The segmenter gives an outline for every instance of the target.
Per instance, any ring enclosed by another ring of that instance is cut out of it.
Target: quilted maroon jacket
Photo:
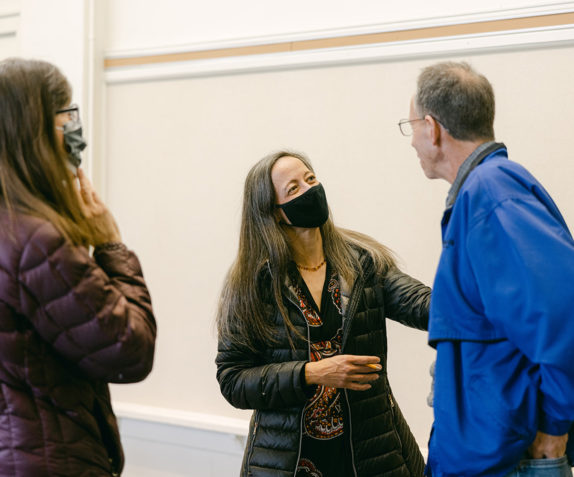
[[[152,369],[156,329],[149,295],[137,257],[122,245],[111,250],[96,248],[93,259],[85,248],[71,245],[50,223],[38,218],[18,215],[12,233],[8,233],[8,214],[0,208],[0,476],[36,477],[53,476],[85,477],[119,475],[123,466],[123,455],[116,420],[111,407],[107,382],[128,383],[143,380]]]

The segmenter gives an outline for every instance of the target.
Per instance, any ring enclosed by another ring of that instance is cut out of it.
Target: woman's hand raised
[[[380,359],[375,356],[343,355],[338,355],[333,357],[323,359],[318,361],[310,362],[305,365],[305,379],[307,384],[323,385],[328,387],[345,388],[352,390],[359,391],[367,390],[371,388],[370,382],[379,378],[377,371],[381,371]]]
[[[116,221],[109,210],[96,193],[92,185],[84,173],[82,169],[78,168],[77,175],[78,173],[79,186],[78,195],[85,215],[88,219],[94,231],[94,246],[112,242],[121,242],[121,236]]]

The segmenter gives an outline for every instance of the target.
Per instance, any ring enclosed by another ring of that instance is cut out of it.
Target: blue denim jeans
[[[548,459],[523,459],[518,466],[505,477],[572,477],[572,470],[569,464],[566,455],[560,458]]]

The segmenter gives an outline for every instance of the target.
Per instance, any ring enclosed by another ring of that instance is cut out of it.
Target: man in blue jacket
[[[509,160],[504,144],[494,142],[494,94],[489,81],[465,63],[440,63],[424,69],[418,78],[417,91],[411,102],[409,119],[399,122],[403,134],[410,135],[426,177],[446,179],[451,185],[442,222],[443,248],[434,283],[429,324],[429,342],[437,351],[434,390],[434,422],[430,440],[426,474],[430,476],[572,476],[570,463],[574,456],[574,241],[558,208],[541,184],[522,166]]]

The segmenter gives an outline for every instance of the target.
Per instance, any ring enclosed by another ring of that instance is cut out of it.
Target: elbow
[[[154,361],[156,337],[157,332],[154,319],[145,322],[145,326],[138,328],[133,328],[138,332],[128,334],[121,342],[122,353],[130,363],[122,369],[118,369],[117,374],[118,383],[133,383],[142,381],[152,372]]]
[[[245,397],[245,393],[241,388],[245,386],[232,373],[218,370],[217,377],[222,395],[230,405],[238,409],[253,409],[253,407],[249,405],[248,401]]]
[[[154,350],[152,349],[138,361],[116,368],[112,374],[108,376],[108,381],[117,384],[127,384],[140,382],[147,378],[153,369],[154,357]]]
[[[111,365],[109,369],[113,371],[108,374],[108,381],[114,383],[119,384],[140,382],[147,378],[153,368],[155,353],[155,333],[150,333],[143,336],[136,342],[120,344],[119,352],[114,364]]]
[[[141,382],[149,376],[153,368],[153,355],[152,355],[132,366],[118,371],[110,382],[118,384],[125,384]]]

